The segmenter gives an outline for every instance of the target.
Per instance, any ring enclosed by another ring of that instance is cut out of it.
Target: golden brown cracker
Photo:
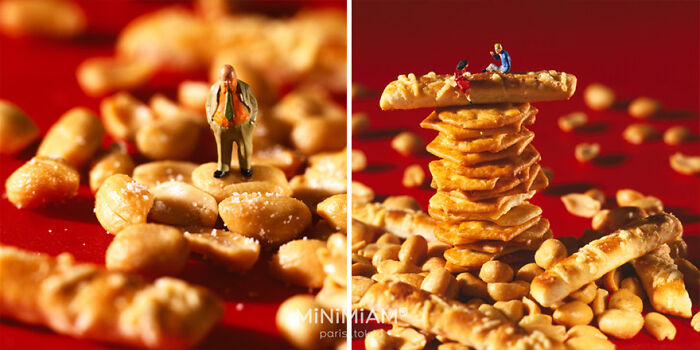
[[[460,140],[491,136],[500,134],[515,133],[520,132],[522,125],[530,125],[534,123],[538,110],[532,106],[528,112],[522,114],[522,118],[517,120],[513,123],[501,127],[485,129],[486,128],[477,128],[473,129],[465,128],[453,123],[442,121],[438,116],[437,112],[433,111],[429,116],[420,123],[421,128],[430,129],[449,135],[455,139]]]
[[[462,152],[452,148],[436,143],[431,143],[425,148],[428,152],[440,158],[446,159],[466,167],[487,162],[491,162],[508,158],[513,158],[522,154],[534,137],[534,133],[532,135],[517,142],[509,147],[498,152],[490,152],[468,153]]]
[[[534,134],[526,128],[522,128],[519,132],[513,133],[504,133],[483,137],[460,140],[453,138],[449,134],[439,133],[437,137],[430,142],[429,146],[436,147],[447,147],[463,153],[493,152],[491,153],[499,152],[529,137],[534,137]]]

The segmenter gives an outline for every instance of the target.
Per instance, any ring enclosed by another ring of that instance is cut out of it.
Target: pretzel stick
[[[474,74],[467,78],[471,86],[469,93],[473,104],[499,103],[516,103],[560,100],[569,99],[575,92],[577,80],[575,76],[564,72],[546,71],[537,71],[524,73],[480,73]],[[388,84],[383,91],[380,102],[380,106],[383,110],[400,109],[412,109],[426,107],[436,107],[468,105],[469,101],[464,93],[459,90],[452,75],[439,75],[432,72],[417,78],[414,74],[400,75],[397,80]]]
[[[682,224],[673,214],[661,213],[634,222],[608,235],[589,243],[570,256],[551,267],[533,279],[531,286],[531,294],[541,305],[548,307],[559,301],[586,284],[598,279],[608,272],[624,264],[645,254],[680,235],[682,231]]]
[[[662,313],[688,318],[692,316],[691,307],[691,301],[683,279],[684,277],[674,262],[670,255],[670,248],[666,244],[641,257],[636,259],[631,262],[639,278],[654,309]]]
[[[222,316],[223,308],[220,300],[208,291],[173,278],[161,278],[150,284],[135,275],[108,271],[93,264],[76,264],[69,254],[62,254],[56,258],[0,245],[0,311],[3,316],[8,316],[24,322],[44,325],[57,332],[80,338],[104,341],[149,348],[185,349],[194,346],[209,332]]]

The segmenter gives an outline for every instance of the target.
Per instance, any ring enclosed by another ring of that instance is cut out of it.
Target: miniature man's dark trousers
[[[228,127],[221,126],[214,122],[209,123],[217,144],[218,160],[218,165],[217,170],[227,173],[230,171],[230,167],[233,144],[234,140],[237,144],[239,166],[242,171],[247,171],[251,169],[251,160],[253,148],[252,143],[253,133],[255,125],[250,121]]]

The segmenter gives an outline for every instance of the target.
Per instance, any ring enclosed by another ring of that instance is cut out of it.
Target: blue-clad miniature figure
[[[487,68],[482,71],[486,72],[487,71],[492,72],[494,71],[504,73],[509,73],[511,66],[511,61],[510,56],[507,51],[503,49],[501,43],[494,44],[495,52],[491,51],[490,52],[494,59],[500,60],[501,65],[499,66],[495,64],[491,63]]]

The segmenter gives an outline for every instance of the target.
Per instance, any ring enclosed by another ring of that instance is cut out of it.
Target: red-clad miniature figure
[[[456,83],[458,87],[465,95],[471,105],[470,90],[470,84],[467,78],[472,74],[467,71],[468,64],[468,60],[460,60],[454,72],[454,76]]]

